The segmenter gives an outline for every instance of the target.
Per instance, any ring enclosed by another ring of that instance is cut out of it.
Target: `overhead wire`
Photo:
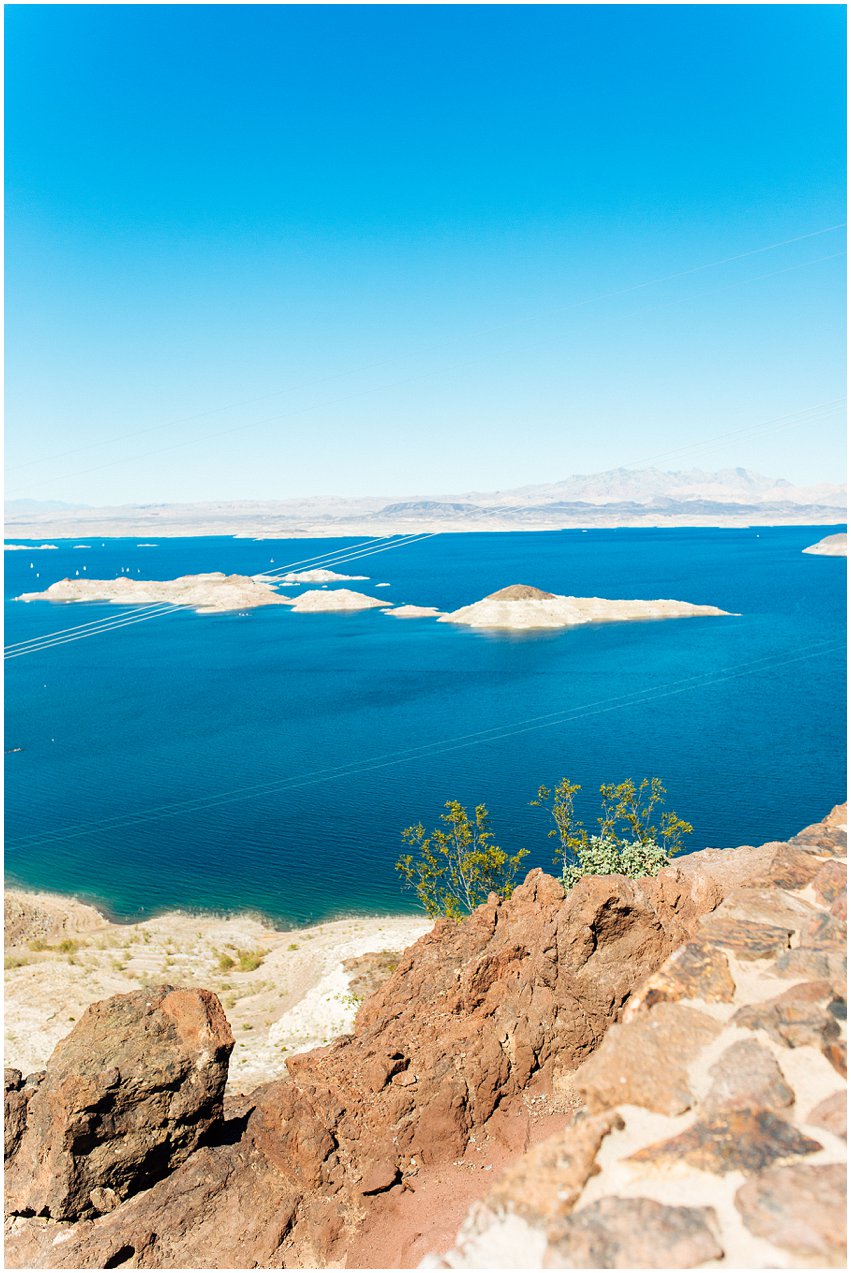
[[[184,813],[197,812],[220,805],[263,797],[278,791],[290,791],[339,778],[345,778],[413,760],[427,759],[446,752],[492,742],[604,713],[625,709],[697,689],[703,689],[832,653],[843,648],[843,642],[827,639],[801,648],[791,657],[779,659],[769,655],[721,669],[722,674],[701,673],[630,694],[616,696],[499,726],[388,753],[362,761],[251,785],[210,796],[175,802],[111,819],[100,819],[55,830],[10,839],[8,844],[18,847],[35,847],[39,844],[73,838],[98,831],[110,831]]]
[[[78,633],[76,628],[61,630],[43,637],[36,637],[4,649],[4,660],[9,660],[74,642],[149,620],[194,608],[177,602],[143,607],[141,611],[133,609],[83,625],[76,625],[81,629]],[[434,536],[440,532],[420,532],[404,537],[392,537],[392,542],[383,544],[383,538],[373,542],[379,545],[366,551],[346,552],[342,550],[319,559],[327,566],[342,565],[399,547],[408,546]],[[276,572],[262,572],[268,577],[274,573],[289,572],[295,566],[308,563],[315,558],[289,564],[277,568]]]
[[[75,633],[107,623],[112,623],[124,616],[136,617],[148,610],[160,608],[160,603],[154,603],[146,607],[135,606],[128,610],[82,624],[74,625],[70,628],[58,630],[25,640],[12,643],[4,647],[4,653],[44,640],[70,632]],[[329,557],[336,557],[347,549],[335,549],[316,556],[289,563],[279,569],[289,571],[299,566],[323,562],[327,565],[340,564],[335,561],[329,562],[325,559]],[[394,536],[384,535],[350,547],[362,548],[367,545],[385,541]],[[172,603],[166,603],[166,609],[172,608]]]

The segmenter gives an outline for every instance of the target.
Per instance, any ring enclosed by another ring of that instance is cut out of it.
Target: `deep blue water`
[[[539,784],[567,775],[583,784],[582,812],[593,818],[599,783],[648,773],[664,777],[672,807],[695,826],[691,849],[788,837],[845,797],[845,561],[802,555],[801,549],[838,527],[691,529],[445,535],[338,568],[372,579],[352,586],[396,601],[456,608],[510,583],[525,581],[556,592],[619,598],[672,597],[741,612],[741,617],[606,625],[547,635],[487,635],[425,619],[399,621],[377,613],[297,615],[282,606],[214,617],[181,612],[7,662],[7,748],[23,748],[6,756],[7,881],[94,898],[119,917],[135,917],[168,908],[257,909],[280,921],[302,923],[351,913],[410,909],[393,872],[403,826],[421,820],[432,826],[449,797],[488,804],[499,844],[532,851],[525,865],[547,865],[552,855],[544,815],[528,805]],[[247,574],[349,545],[352,540],[263,541],[200,538],[160,540],[156,548],[137,548],[138,540],[90,540],[91,548],[6,553],[6,644],[115,614],[116,606],[16,603],[8,599],[86,567],[92,578],[113,578],[123,566],[159,579],[214,569]]]

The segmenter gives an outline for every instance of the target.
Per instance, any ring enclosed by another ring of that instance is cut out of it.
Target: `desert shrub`
[[[506,899],[513,890],[518,869],[527,852],[524,848],[511,856],[494,843],[486,806],[477,805],[472,819],[459,801],[447,801],[441,819],[444,824],[427,833],[422,823],[406,828],[402,833],[403,842],[412,849],[397,860],[396,869],[402,878],[404,887],[411,888],[428,915],[434,917],[441,915],[458,920],[484,902],[492,891]]]
[[[267,951],[247,951],[237,950],[237,963],[239,971],[246,972],[254,971],[261,966]]]
[[[229,955],[223,952],[219,956],[217,964],[217,967],[220,972],[227,972],[235,966],[235,960]]]
[[[574,797],[582,788],[565,777],[552,789],[542,785],[532,805],[548,809],[554,825],[547,834],[559,842],[554,860],[562,869],[562,880],[567,890],[585,875],[623,874],[632,878],[657,874],[683,846],[683,837],[694,830],[691,825],[663,808],[667,792],[660,779],[655,778],[628,779],[618,784],[603,784],[600,788],[602,811],[598,820],[600,832],[591,836],[575,814]]]

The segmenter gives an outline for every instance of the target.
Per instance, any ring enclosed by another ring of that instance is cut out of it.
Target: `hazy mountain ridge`
[[[738,467],[711,473],[698,470],[667,472],[652,468],[637,470],[620,468],[597,474],[572,476],[559,481],[501,491],[433,496],[340,498],[312,497],[302,499],[139,504],[109,507],[38,505],[36,501],[12,501],[6,505],[6,535],[24,537],[157,533],[163,535],[221,534],[266,535],[381,532],[447,529],[548,529],[591,526],[783,523],[839,524],[845,521],[846,487],[837,483],[800,486]]]

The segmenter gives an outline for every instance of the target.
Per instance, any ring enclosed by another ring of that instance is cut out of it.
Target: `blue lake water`
[[[592,820],[599,783],[648,774],[663,776],[672,806],[695,825],[690,849],[786,838],[845,797],[845,560],[802,555],[802,549],[838,527],[759,529],[678,529],[498,534],[448,534],[338,567],[371,579],[350,586],[388,600],[453,609],[517,581],[561,593],[619,598],[671,597],[742,613],[740,617],[603,625],[553,634],[484,634],[427,619],[394,620],[377,611],[348,614],[293,614],[284,606],[209,617],[183,611],[7,662],[6,745],[6,764],[7,882],[94,898],[122,919],[173,908],[262,911],[282,923],[306,923],[347,914],[412,909],[393,872],[403,826],[421,820],[433,826],[448,798],[488,804],[499,844],[532,852],[524,865],[547,865],[552,858],[544,814],[528,805],[538,785],[566,775],[583,784],[580,810]],[[116,614],[116,606],[18,603],[10,599],[80,570],[93,578],[113,578],[126,566],[134,577],[165,578],[214,569],[247,574],[351,545],[354,540],[263,541],[195,538],[159,540],[156,548],[139,548],[140,539],[90,540],[88,548],[6,553],[6,644]]]

